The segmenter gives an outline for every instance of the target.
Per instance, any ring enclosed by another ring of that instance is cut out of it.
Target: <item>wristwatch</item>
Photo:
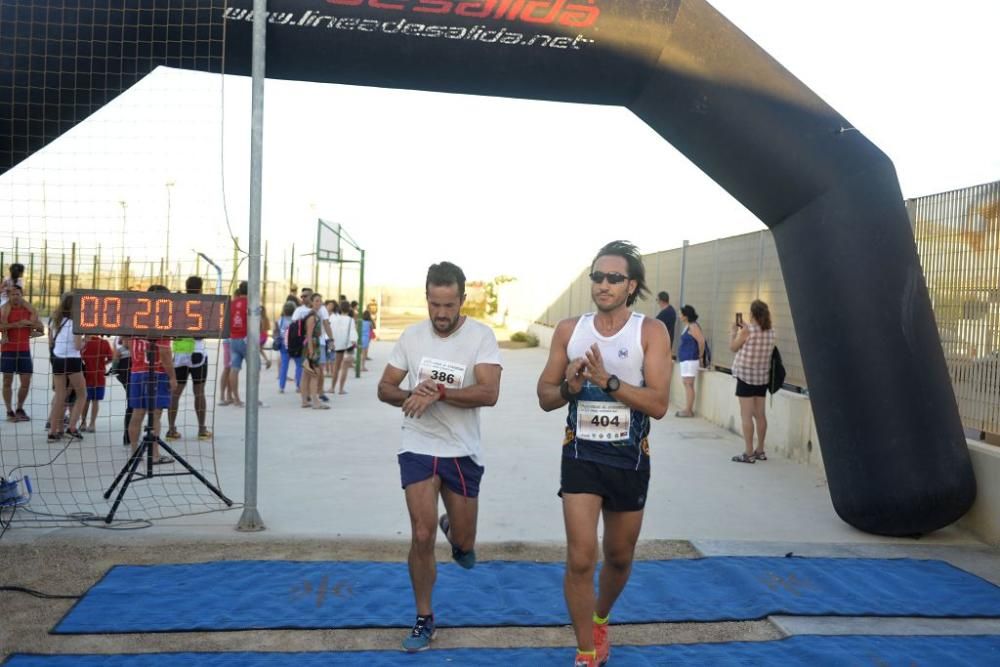
[[[606,386],[604,390],[605,392],[610,394],[620,389],[621,384],[619,378],[615,375],[610,375],[607,382]]]

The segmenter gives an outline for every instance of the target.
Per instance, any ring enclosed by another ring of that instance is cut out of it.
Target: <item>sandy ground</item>
[[[75,539],[62,542],[53,540],[4,546],[0,551],[4,566],[3,583],[24,586],[52,594],[81,595],[114,564],[145,564],[167,562],[203,562],[232,559],[346,560],[406,561],[407,543],[375,541],[269,540],[195,541],[112,546],[105,543]],[[104,635],[53,635],[49,633],[75,601],[34,598],[25,594],[4,592],[2,596],[3,622],[0,626],[0,659],[14,653],[121,653],[175,651],[305,651],[397,649],[405,629],[216,632]],[[768,621],[746,622],[663,624],[619,626],[614,629],[615,641],[634,645],[776,639],[783,635]],[[459,628],[438,632],[437,648],[535,646],[573,646],[573,636],[568,626],[539,628]],[[519,543],[480,544],[478,551],[482,560],[502,559],[562,561],[562,547]],[[690,544],[682,541],[655,540],[641,543],[636,556],[643,559],[689,558],[699,555]],[[448,558],[443,547],[439,547],[439,561]],[[410,620],[400,619],[401,628]]]

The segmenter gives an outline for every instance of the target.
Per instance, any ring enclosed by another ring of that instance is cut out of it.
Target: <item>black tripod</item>
[[[193,475],[228,506],[232,506],[232,501],[158,436],[153,427],[156,398],[156,380],[154,371],[156,364],[156,343],[152,340],[147,340],[147,380],[143,398],[147,413],[142,441],[119,472],[112,484],[104,494],[104,499],[108,500],[117,486],[122,485],[108,514],[104,520],[106,524],[110,524],[129,486],[134,479],[151,479],[154,475],[153,446],[157,445],[171,455],[178,464],[185,468],[188,472],[161,473],[157,476],[170,476]],[[145,473],[138,472],[139,465],[145,459]]]

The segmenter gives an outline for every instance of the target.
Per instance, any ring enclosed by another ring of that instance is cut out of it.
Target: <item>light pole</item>
[[[127,223],[127,216],[126,212],[128,204],[125,200],[119,200],[118,202],[122,210],[122,231],[121,246],[122,258],[121,262],[122,278],[122,289],[128,289],[127,268],[127,256],[125,244]]]
[[[126,200],[119,200],[118,202],[122,210],[122,227],[121,250],[123,254],[123,262],[126,255],[126,250],[125,245],[127,221],[126,212],[128,204]]]
[[[171,205],[171,188],[175,185],[175,181],[171,179],[165,183],[167,198],[166,221],[166,238],[165,257],[166,273],[169,277],[170,265],[170,227]],[[169,283],[169,278],[167,278],[167,282]]]

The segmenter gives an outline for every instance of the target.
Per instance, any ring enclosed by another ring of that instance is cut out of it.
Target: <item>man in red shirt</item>
[[[243,362],[247,354],[248,312],[248,283],[242,280],[230,305],[230,337],[229,341],[230,353],[230,366],[228,375],[229,391],[229,398],[234,406],[243,407],[239,392],[239,376]]]
[[[153,340],[145,338],[130,338],[126,344],[130,351],[131,360],[128,405],[133,410],[128,429],[131,447],[133,454],[138,446],[143,423],[148,411],[153,410],[152,429],[156,438],[152,444],[152,458],[154,464],[166,464],[175,462],[171,457],[160,454],[158,443],[162,410],[170,407],[171,396],[177,385],[173,364],[171,340],[167,338]],[[147,290],[151,292],[168,291],[166,287],[154,284]]]
[[[0,371],[3,377],[2,395],[6,408],[7,420],[21,422],[30,420],[23,407],[29,392],[33,369],[30,340],[33,332],[42,333],[44,329],[34,308],[24,299],[21,287],[15,284],[7,287],[9,300],[0,308],[0,330],[2,337],[0,344]],[[13,380],[15,373],[19,378],[19,387],[16,408],[12,410]]]
[[[81,352],[84,366],[84,376],[86,387],[86,396],[87,402],[82,413],[82,423],[80,430],[86,432],[96,432],[96,419],[98,414],[100,403],[104,398],[106,382],[106,369],[113,356],[110,344],[101,336],[95,335],[89,337]],[[90,410],[90,422],[88,427],[87,422],[88,406]]]

